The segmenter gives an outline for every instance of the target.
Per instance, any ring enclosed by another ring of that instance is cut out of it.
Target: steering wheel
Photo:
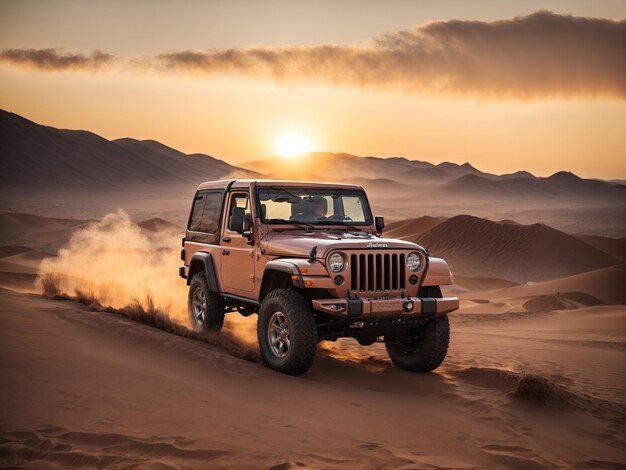
[[[329,218],[329,220],[334,221],[353,221],[350,217],[345,215],[339,214],[335,214]]]

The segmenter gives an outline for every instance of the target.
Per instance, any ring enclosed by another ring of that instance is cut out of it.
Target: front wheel
[[[416,372],[429,372],[439,367],[445,358],[448,349],[450,332],[449,323],[447,315],[442,315],[431,320],[423,326],[393,337],[385,336],[385,347],[393,363],[400,368]]]
[[[293,289],[280,289],[270,292],[263,301],[258,315],[257,326],[257,333],[259,346],[263,359],[269,367],[285,374],[296,375],[306,372],[311,366],[315,357],[317,341],[317,329],[312,310],[305,298]]]

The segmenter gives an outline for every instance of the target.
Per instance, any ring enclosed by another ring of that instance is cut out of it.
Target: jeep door
[[[253,218],[249,193],[245,191],[235,191],[229,194],[222,239],[222,252],[221,277],[225,292],[243,296],[248,296],[254,289],[254,247],[245,236],[251,237],[252,225]]]

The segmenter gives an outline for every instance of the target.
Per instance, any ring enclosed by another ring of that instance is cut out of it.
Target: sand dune
[[[31,250],[8,256],[0,257],[0,271],[7,272],[11,272],[35,274],[37,273],[40,262],[45,258],[51,256],[48,254],[33,250]]]
[[[151,141],[145,142],[128,139],[109,141],[95,134],[85,131],[62,130],[40,125],[12,113],[0,110],[0,186],[3,192],[26,194],[66,191],[111,191],[124,189],[131,185],[157,186],[173,182],[195,184],[208,180],[218,179],[238,171],[245,171],[207,155],[187,155]]]
[[[497,176],[481,172],[468,163],[460,164],[445,162],[436,165],[425,161],[411,160],[402,157],[384,158],[370,156],[361,157],[345,153],[313,152],[299,157],[296,161],[275,158],[246,162],[242,166],[264,174],[283,179],[292,179],[286,177],[301,174],[315,173],[321,180],[335,180],[339,179],[352,181],[385,179],[401,183],[399,190],[405,185],[428,184],[440,183],[452,180],[463,175],[474,174],[492,177]]]
[[[620,265],[551,281],[512,286],[496,287],[495,283],[474,284],[475,290],[455,286],[449,291],[460,296],[461,300],[461,306],[460,313],[481,317],[488,315],[543,313],[561,310],[566,311],[579,310],[584,311],[588,307],[606,304],[626,305],[626,294],[624,290],[626,283],[626,265]],[[490,289],[485,291],[480,291],[481,286]]]
[[[384,231],[385,237],[399,238],[409,240],[415,240],[417,236],[435,227],[447,219],[444,217],[439,217],[423,216],[417,218],[402,220],[388,224]]]
[[[622,261],[626,261],[626,239],[618,239],[607,237],[588,235],[576,235],[577,238],[594,247],[605,252],[614,257]]]
[[[49,252],[53,252],[65,244],[76,230],[89,224],[90,220],[52,218],[22,213],[0,211],[0,244],[5,245],[15,245],[19,246],[24,245],[35,248],[42,249]]]
[[[362,349],[353,342],[340,345],[343,359],[333,359],[333,351],[323,354],[305,377],[287,377],[250,362],[229,355],[209,344],[182,338],[112,314],[90,312],[72,302],[61,302],[0,291],[1,318],[0,365],[6,379],[0,386],[3,395],[1,457],[3,465],[48,466],[197,466],[273,468],[401,468],[589,467],[601,462],[615,469],[623,459],[621,434],[610,431],[624,419],[619,358],[624,353],[596,339],[588,330],[611,327],[602,322],[581,325],[580,339],[572,340],[572,323],[565,334],[549,321],[540,330],[541,319],[508,322],[504,332],[502,322],[475,324],[453,320],[453,343],[446,366],[436,374],[412,374],[392,368],[377,347]],[[361,360],[350,351],[368,351],[373,359]],[[597,315],[624,320],[624,311]],[[538,328],[537,337],[520,336]],[[609,341],[623,342],[623,332]]]
[[[515,286],[519,284],[504,279],[477,277],[469,277],[458,275],[454,275],[454,285],[445,289],[451,290],[456,294],[466,292],[470,292],[492,290]]]
[[[432,255],[444,258],[450,265],[454,273],[471,277],[476,276],[500,278],[517,282],[540,281],[563,277],[603,267],[619,264],[619,260],[569,235],[542,224],[526,225],[501,224],[471,216],[457,216],[449,219],[417,238],[417,242],[428,248]]]
[[[154,232],[169,231],[175,231],[179,233],[184,233],[184,227],[179,226],[168,221],[160,218],[153,218],[151,219],[145,220],[136,224],[141,228],[150,231]]]
[[[452,316],[452,344],[444,366],[434,374],[412,374],[393,368],[381,344],[365,349],[349,338],[321,346],[319,357],[311,371],[303,377],[285,377],[262,366],[247,335],[254,336],[255,318],[227,315],[223,339],[189,334],[178,323],[128,310],[128,318],[70,301],[58,301],[0,290],[0,367],[6,380],[0,384],[3,398],[0,439],[0,461],[3,465],[91,467],[104,466],[306,468],[477,468],[511,467],[534,468],[607,466],[616,468],[623,460],[623,436],[613,430],[625,419],[622,370],[625,307],[601,305],[585,308],[592,295],[609,302],[623,297],[624,270],[622,265],[549,282],[517,286],[503,279],[457,277],[464,289],[493,289],[463,296],[463,309]],[[9,273],[14,287],[28,280],[42,254],[22,246],[10,245],[0,249],[0,284]],[[17,236],[25,229],[36,234],[55,234],[81,227],[84,221],[62,221],[3,214]],[[422,218],[390,225],[390,230],[407,233],[435,223],[428,236],[450,221]],[[159,217],[138,223],[146,237],[170,232],[176,226]],[[546,312],[543,307],[554,300],[575,303],[577,310]],[[504,225],[478,219],[507,229],[522,230],[527,226]],[[488,315],[507,311],[523,315]],[[21,272],[2,273],[2,266]],[[570,236],[581,247],[594,248]],[[175,269],[165,269],[168,282]],[[226,347],[234,339],[240,346]]]
[[[87,221],[72,219],[63,219],[39,216],[31,214],[1,211],[0,214],[0,232],[2,236],[10,236],[27,234],[31,232],[50,232],[80,226]]]
[[[554,279],[604,266],[619,264],[619,260],[574,237],[540,224],[529,226],[491,221],[469,216],[459,216],[451,218],[424,216],[391,223],[386,227],[385,236],[416,241],[429,249],[432,255],[443,257],[449,262],[458,281],[459,292],[470,290],[490,290],[519,282],[538,281]],[[53,253],[66,243],[75,231],[88,225],[91,221],[83,220],[50,218],[21,213],[0,212],[0,246],[5,245],[6,256],[31,249],[27,247],[19,248],[23,243],[42,252]],[[139,227],[150,232],[167,231],[176,234],[182,234],[182,227],[159,217],[155,217],[139,222]],[[592,237],[602,241],[611,240],[604,237]],[[616,246],[620,240],[613,240]]]
[[[31,251],[32,249],[28,247],[24,246],[1,246],[0,249],[0,257],[3,257],[10,256],[25,252]]]
[[[12,328],[3,331],[10,339],[0,341],[3,370],[30,369],[32,375],[11,377],[11,389],[3,392],[12,408],[5,421],[14,432],[4,432],[1,446],[8,463],[62,462],[66,465],[133,464],[199,465],[211,462],[218,466],[249,465],[266,469],[281,463],[331,468],[397,466],[421,467],[453,461],[479,467],[545,465],[584,466],[600,457],[616,465],[620,457],[612,451],[620,441],[606,433],[590,440],[588,429],[609,428],[620,420],[620,383],[623,379],[613,355],[621,353],[605,345],[623,341],[624,310],[599,306],[574,319],[549,316],[504,323],[467,323],[460,314],[453,317],[453,345],[443,369],[432,376],[416,376],[393,369],[380,347],[362,348],[348,339],[331,345],[330,360],[322,355],[308,377],[286,379],[256,364],[238,360],[208,345],[170,336],[112,315],[89,312],[74,304],[6,294],[0,295],[2,322],[28,334],[31,354],[14,355]],[[38,403],[34,414],[23,412],[25,404]],[[573,432],[558,429],[566,422]],[[577,442],[577,452],[571,453],[571,442]],[[48,361],[38,365],[38,353]],[[342,416],[339,428],[332,417]],[[459,437],[473,435],[470,443]],[[281,434],[283,424],[290,433]],[[358,451],[367,448],[367,456]]]
[[[492,301],[510,298],[526,298],[568,292],[581,292],[599,299],[604,302],[615,304],[626,304],[626,289],[626,264],[610,267],[555,280],[509,287],[470,294],[468,298],[472,296]]]
[[[0,286],[6,287],[20,291],[35,292],[35,283],[40,264],[43,259],[52,256],[48,253],[39,251],[26,247],[20,246],[5,246],[0,248]]]
[[[523,197],[529,199],[533,199],[560,196],[566,194],[571,197],[582,198],[606,197],[623,198],[623,190],[620,185],[591,179],[583,179],[569,172],[562,171],[545,178],[535,177],[531,175],[509,176],[495,178],[477,174],[467,174],[447,183],[444,187],[445,191],[459,192],[476,195],[504,197]]]
[[[0,209],[62,218],[66,217],[92,219],[123,207],[136,220],[159,217],[184,225],[193,191],[200,182],[227,177],[257,177],[261,172],[264,176],[288,179],[351,182],[363,185],[369,190],[375,212],[393,220],[412,218],[427,214],[450,217],[462,212],[495,219],[511,219],[523,223],[543,222],[570,233],[584,233],[622,238],[626,235],[621,221],[626,194],[620,184],[583,179],[566,172],[560,172],[547,178],[540,178],[522,170],[502,176],[482,172],[468,163],[460,164],[445,162],[437,164],[403,158],[360,157],[345,153],[320,152],[303,155],[296,159],[264,159],[235,167],[208,155],[184,153],[152,140],[121,139],[110,141],[90,132],[63,130],[37,124],[14,114],[1,111],[0,119]]]

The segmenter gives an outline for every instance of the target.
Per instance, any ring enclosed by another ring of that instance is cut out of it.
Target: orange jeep
[[[259,180],[224,180],[200,184],[194,198],[181,254],[184,264],[178,272],[189,284],[188,310],[191,324],[200,331],[220,330],[226,313],[236,311],[245,316],[258,313],[257,330],[259,347],[266,364],[273,369],[289,374],[302,374],[312,366],[319,341],[333,341],[341,337],[354,337],[362,346],[372,345],[382,337],[391,360],[401,368],[419,372],[431,371],[439,366],[445,358],[449,341],[448,313],[458,309],[459,298],[443,297],[439,286],[453,283],[446,261],[428,256],[428,251],[417,244],[402,240],[380,238],[385,224],[383,217],[373,217],[365,191],[360,186],[344,184]]]

